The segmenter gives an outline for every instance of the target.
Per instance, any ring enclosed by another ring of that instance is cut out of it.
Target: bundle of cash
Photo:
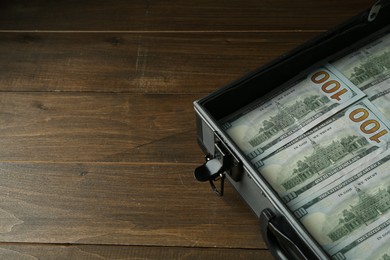
[[[291,84],[286,85],[220,121],[222,128],[263,177],[312,236],[324,249],[332,259],[390,259],[390,167],[390,34],[388,34],[337,60],[332,60]]]
[[[330,70],[337,75],[341,74],[346,77],[361,90],[365,93],[370,101],[380,110],[388,121],[390,120],[390,69],[390,33],[353,53],[333,62],[329,66]]]
[[[305,78],[298,81],[290,85],[283,87],[276,92],[255,102],[222,122],[222,127],[232,139],[250,160],[263,158],[334,114],[364,97],[364,93],[360,90],[341,74],[337,76],[333,73],[325,66],[314,71]]]
[[[351,82],[367,94],[368,98],[377,93],[376,88],[380,86],[382,82],[387,81],[390,77],[390,33],[356,51],[342,58],[335,61],[331,61],[331,69],[334,73],[343,75],[348,78]]]
[[[382,112],[382,114],[388,125],[390,125],[390,80],[388,80],[382,84],[380,84],[380,86],[376,88],[377,92],[370,97],[369,99],[372,103],[378,110]]]
[[[332,255],[337,255],[341,248],[350,247],[351,242],[374,230],[379,229],[384,229],[390,226],[390,176],[389,172],[390,166],[390,151],[386,151],[378,156],[346,174],[342,172],[337,173],[338,181],[331,184],[305,198],[290,208],[294,214],[301,222],[322,247]],[[390,241],[390,235],[382,241]]]
[[[256,162],[255,165],[261,174],[278,193],[285,203],[290,206],[303,197],[304,198],[323,187],[335,181],[334,177],[341,172],[347,173],[361,164],[370,160],[387,149],[390,144],[390,129],[380,120],[380,114],[369,101],[365,99],[338,113],[306,133],[276,151],[270,155]],[[355,119],[365,114],[364,113],[368,115],[364,122],[375,122],[379,128],[374,132],[372,128],[368,131],[361,127],[362,123]]]
[[[357,237],[353,238],[353,240],[349,239],[348,243],[343,243],[337,246],[331,250],[329,250],[329,254],[331,255],[333,260],[356,259],[365,259],[386,260],[390,259],[390,249],[389,245],[390,239],[390,219],[384,219],[381,223],[364,233]]]

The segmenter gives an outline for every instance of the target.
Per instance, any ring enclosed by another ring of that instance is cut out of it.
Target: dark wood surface
[[[196,182],[192,175],[193,169],[204,161],[195,139],[195,126],[192,102],[238,78],[370,6],[371,1],[260,1],[256,0],[232,1],[120,1],[71,1],[17,0],[0,2],[0,259],[273,259],[260,234],[258,220],[233,189],[228,184],[224,198],[214,196],[207,184]]]

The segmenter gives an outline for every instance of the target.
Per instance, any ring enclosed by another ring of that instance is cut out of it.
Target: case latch
[[[229,177],[235,181],[239,181],[241,179],[242,169],[242,165],[235,156],[232,155],[221,141],[217,140],[215,144],[215,155],[206,155],[206,162],[201,166],[195,169],[194,175],[197,180],[202,182],[209,181],[213,191],[219,195],[219,196],[223,196],[224,190],[224,183],[226,176],[226,172],[229,176]],[[220,180],[220,189],[217,188],[214,182]]]

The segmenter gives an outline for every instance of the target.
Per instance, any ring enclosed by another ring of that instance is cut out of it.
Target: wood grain
[[[318,33],[211,33],[150,34],[128,33],[117,34],[103,33],[2,33],[0,39],[0,91],[57,91],[143,93],[209,93],[231,82],[311,38]]]
[[[116,161],[127,162],[172,163],[199,163],[204,160],[196,142],[195,127],[195,121],[192,102],[199,97],[195,95],[160,95],[104,94],[52,93],[0,93],[0,153],[0,161],[84,162],[112,162]]]
[[[189,2],[183,2],[175,0],[159,1],[138,1],[112,0],[108,5],[106,1],[87,0],[80,1],[18,0],[19,1],[2,1],[0,5],[0,30],[88,30],[113,31],[117,30],[134,31],[238,31],[287,30],[325,30],[342,22],[346,19],[369,7],[373,2],[363,0],[347,1],[326,0],[317,1],[297,0],[292,2],[288,0],[260,1],[244,0],[240,1],[208,0],[193,0]]]
[[[2,181],[0,215],[2,220],[0,242],[97,244],[207,247],[230,248],[264,248],[265,244],[259,235],[259,224],[253,214],[229,185],[223,199],[213,194],[207,184],[197,182],[192,175],[194,165],[149,165],[109,163],[105,164],[19,163],[1,163],[0,177]]]
[[[228,259],[246,260],[257,259],[267,260],[274,259],[267,250],[254,250],[248,249],[244,250],[213,248],[197,248],[175,247],[160,247],[122,246],[107,246],[85,245],[73,245],[69,246],[57,245],[27,245],[14,244],[10,245],[0,245],[0,256],[3,259],[54,259],[58,260],[81,259],[154,259],[158,260],[163,259],[182,259],[186,260],[197,259],[219,259],[223,260]]]

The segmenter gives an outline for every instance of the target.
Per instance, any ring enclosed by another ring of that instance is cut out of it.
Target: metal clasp
[[[209,181],[211,187],[214,192],[220,196],[223,196],[224,190],[224,183],[226,175],[224,172],[225,168],[223,164],[223,158],[216,158],[212,159],[210,155],[206,155],[205,160],[206,158],[206,163],[205,163],[201,166],[197,167],[195,170],[194,175],[197,180],[202,182],[205,181]],[[218,189],[215,184],[214,182],[219,180],[220,182],[220,188]]]
[[[224,173],[220,173],[218,177],[213,180],[210,179],[209,182],[212,189],[218,196],[223,196],[224,192],[224,184],[226,176],[226,174]],[[218,190],[214,182],[216,181],[220,181],[220,187]]]
[[[223,196],[224,190],[224,183],[226,176],[226,172],[234,181],[239,181],[241,177],[242,171],[242,164],[239,162],[219,139],[217,139],[215,145],[215,155],[206,155],[206,161],[203,165],[196,168],[194,174],[195,178],[199,181],[209,181],[211,187],[214,192],[220,196]],[[220,186],[218,189],[215,183],[216,181],[220,181]]]

